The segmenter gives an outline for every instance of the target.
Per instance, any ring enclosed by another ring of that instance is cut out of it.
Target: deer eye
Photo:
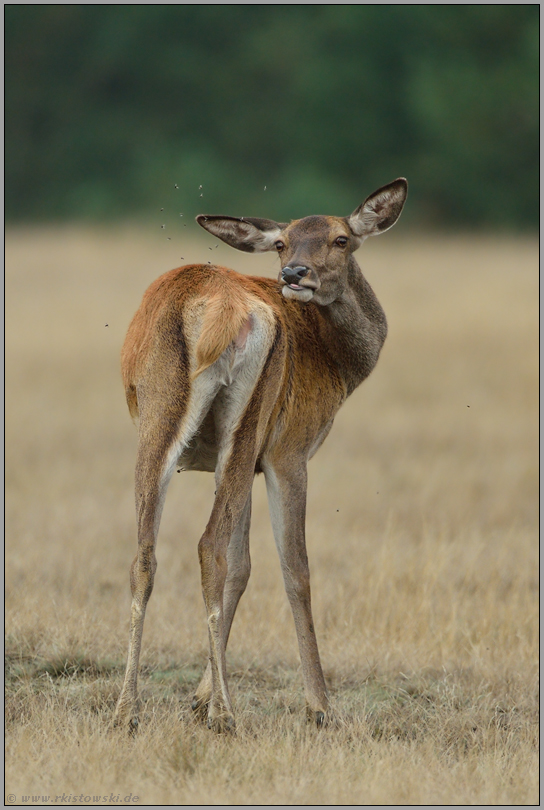
[[[285,247],[285,244],[281,241],[276,241],[275,243],[275,247],[278,252],[282,252]]]
[[[342,248],[346,246],[348,242],[348,238],[344,236],[340,236],[336,239],[334,244]]]

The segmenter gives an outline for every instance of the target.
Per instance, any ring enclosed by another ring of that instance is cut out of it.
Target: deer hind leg
[[[309,715],[314,718],[318,726],[322,725],[330,713],[328,696],[320,660],[311,609],[310,578],[305,538],[305,521],[307,478],[306,461],[302,459],[290,465],[283,458],[280,463],[262,462],[267,488],[272,527],[279,554],[286,592],[292,609],[299,646],[306,699]]]
[[[240,519],[230,538],[227,553],[227,573],[224,590],[223,611],[223,625],[224,643],[226,647],[232,624],[239,601],[245,590],[250,574],[251,566],[249,548],[249,534],[251,514],[251,494],[247,500]],[[202,719],[206,719],[212,692],[212,674],[211,663],[209,660],[206,669],[192,701],[192,709]]]
[[[248,339],[248,346],[242,366],[233,382],[223,389],[214,402],[214,410],[219,449],[216,471],[216,496],[209,522],[199,544],[203,596],[207,612],[210,648],[211,691],[208,707],[208,726],[218,731],[234,728],[234,719],[227,683],[225,657],[226,643],[235,608],[249,576],[249,554],[244,551],[249,527],[249,501],[256,463],[276,400],[281,382],[280,370],[281,356],[274,350],[278,344],[270,330],[256,330]],[[245,558],[239,578],[233,570],[228,580],[228,565]],[[228,555],[229,543],[233,537],[242,546]]]
[[[139,659],[146,607],[152,591],[156,567],[155,548],[159,520],[167,484],[166,476],[156,475],[153,470],[146,469],[147,454],[145,444],[140,444],[136,480],[138,536],[138,551],[130,570],[130,581],[132,597],[128,660],[123,687],[116,707],[115,724],[119,726],[126,726],[133,732],[138,724],[137,697],[137,680]]]
[[[157,385],[148,387],[153,391],[153,396],[147,393],[145,386],[139,391],[138,401],[140,414],[138,450],[135,479],[135,489],[138,536],[138,551],[132,565],[130,578],[132,597],[128,658],[124,682],[115,712],[115,726],[126,726],[133,732],[138,724],[137,695],[137,676],[146,607],[152,591],[156,567],[155,548],[167,488],[178,459],[195,434],[219,386],[212,376],[200,375],[190,392],[186,380],[180,378],[179,387],[169,390],[157,390]]]
[[[209,728],[219,732],[233,730],[235,723],[227,682],[225,654],[226,643],[235,605],[235,594],[241,595],[240,584],[232,590],[227,588],[229,558],[228,549],[231,538],[238,536],[234,528],[240,525],[244,532],[243,513],[250,496],[257,453],[257,437],[259,412],[255,415],[249,406],[231,435],[226,431],[223,444],[220,448],[216,478],[216,495],[211,515],[198,547],[201,570],[202,588],[207,615],[210,653],[211,692],[208,703],[207,722]],[[241,554],[230,554],[230,561],[236,560]],[[233,585],[235,577],[230,578]]]

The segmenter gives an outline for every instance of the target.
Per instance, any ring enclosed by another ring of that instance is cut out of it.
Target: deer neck
[[[348,268],[348,283],[343,293],[333,302],[327,306],[318,308],[322,317],[322,332],[327,351],[337,367],[346,385],[348,395],[370,374],[376,363],[387,333],[387,324],[385,314],[372,289],[364,277],[355,259],[351,256]]]

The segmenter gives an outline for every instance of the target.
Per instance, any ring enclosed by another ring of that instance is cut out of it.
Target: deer
[[[215,494],[210,517],[197,547],[209,638],[209,660],[191,703],[194,714],[216,732],[235,731],[235,718],[227,682],[226,647],[238,603],[247,586],[251,568],[249,544],[253,476],[264,473],[272,528],[297,635],[307,714],[320,728],[333,714],[319,654],[311,607],[310,580],[305,535],[307,464],[327,437],[340,406],[375,367],[388,330],[385,314],[353,255],[362,242],[391,228],[399,218],[407,196],[407,179],[399,178],[375,191],[348,217],[313,215],[282,224],[268,219],[209,215],[197,215],[196,222],[215,237],[244,252],[277,251],[281,267],[277,279],[247,275],[213,264],[191,264],[166,272],[150,285],[128,329],[121,356],[122,375],[129,411],[138,427],[135,491],[138,549],[129,574],[132,598],[128,657],[124,681],[115,712],[115,724],[133,733],[138,725],[137,680],[144,619],[157,565],[155,551],[166,491],[175,468],[215,473]]]

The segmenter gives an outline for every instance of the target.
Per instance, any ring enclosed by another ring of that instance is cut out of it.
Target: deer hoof
[[[195,716],[202,721],[206,721],[208,714],[209,698],[201,698],[195,695],[192,700],[191,704],[191,708]]]
[[[139,722],[138,716],[136,714],[130,715],[124,715],[117,712],[114,718],[113,727],[120,730],[125,730],[129,736],[134,736],[138,730]]]
[[[318,729],[331,725],[334,721],[332,713],[329,709],[325,710],[317,710],[307,707],[307,716],[308,722],[315,722]]]
[[[212,731],[218,734],[230,733],[234,733],[236,729],[235,718],[231,715],[222,714],[215,717],[208,716],[207,727]]]

